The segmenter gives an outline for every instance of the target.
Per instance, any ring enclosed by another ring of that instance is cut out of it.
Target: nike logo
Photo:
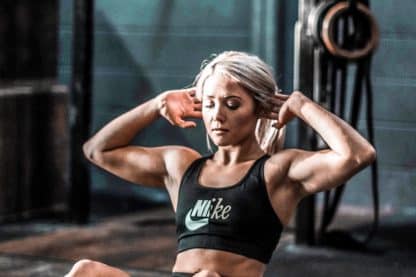
[[[223,198],[213,198],[209,200],[197,200],[192,208],[187,212],[185,219],[185,225],[188,230],[194,231],[207,225],[210,219],[214,220],[214,222],[220,221],[225,222],[230,217],[230,213],[232,208],[231,205],[223,205]],[[191,219],[194,218],[200,218],[198,219]]]
[[[209,223],[208,218],[204,218],[196,220],[191,219],[191,215],[192,209],[190,209],[187,214],[185,220],[185,225],[188,230],[193,231],[194,231],[201,228],[205,226]]]

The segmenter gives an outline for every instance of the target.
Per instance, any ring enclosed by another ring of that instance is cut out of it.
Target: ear
[[[255,106],[254,113],[257,118],[259,118],[263,117],[264,111],[264,107],[262,107],[262,105],[257,101],[255,101]]]

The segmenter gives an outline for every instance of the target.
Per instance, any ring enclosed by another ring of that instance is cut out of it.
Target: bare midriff
[[[243,256],[229,252],[218,250],[196,248],[198,249],[190,249],[182,252],[177,255],[173,270],[175,272],[185,272],[194,273],[203,270],[208,270],[216,273],[223,277],[259,277],[263,276],[266,266],[262,263],[256,260]]]

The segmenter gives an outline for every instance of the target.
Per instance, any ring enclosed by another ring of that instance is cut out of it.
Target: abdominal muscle
[[[209,276],[231,277],[235,276],[242,277],[246,276],[249,277],[262,277],[266,267],[262,262],[236,254],[224,251],[209,249],[201,249],[197,248],[184,251],[178,254],[173,268],[173,272],[185,272],[194,273],[206,270],[211,272],[214,274]],[[217,276],[213,273],[219,274]]]

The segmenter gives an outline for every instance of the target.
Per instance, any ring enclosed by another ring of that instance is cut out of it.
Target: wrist
[[[152,99],[153,108],[158,117],[161,116],[162,116],[162,112],[166,107],[167,100],[166,98],[167,92],[164,92]]]
[[[290,96],[288,100],[289,101],[288,105],[291,112],[295,114],[299,115],[303,107],[309,102],[311,102],[312,101],[301,92],[299,91],[294,91]]]

